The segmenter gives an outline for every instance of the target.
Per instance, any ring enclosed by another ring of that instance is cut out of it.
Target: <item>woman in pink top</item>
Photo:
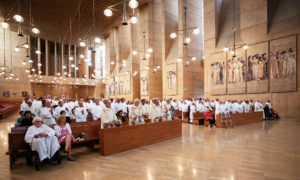
[[[64,152],[68,153],[68,160],[73,161],[75,161],[71,154],[71,145],[75,140],[74,135],[73,137],[72,132],[69,123],[66,123],[66,117],[62,115],[58,117],[57,124],[54,128],[55,130],[56,135],[60,144],[65,143],[65,148]]]
[[[210,125],[208,126],[209,128],[214,127],[215,128],[216,127],[215,124],[215,120],[213,119],[211,111],[208,109],[207,110],[204,114],[205,118],[205,120],[209,121]]]

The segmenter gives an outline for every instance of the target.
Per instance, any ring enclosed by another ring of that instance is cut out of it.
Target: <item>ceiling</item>
[[[81,38],[85,40],[97,36],[104,38],[108,35],[109,30],[121,24],[122,18],[122,5],[118,5],[114,7],[113,16],[111,17],[106,17],[103,13],[106,8],[123,0],[95,0],[95,28],[92,28],[93,20],[93,0],[31,0],[31,4],[32,24],[37,27],[40,31],[39,37],[50,40],[68,43],[70,40],[70,24],[72,24],[72,43],[77,43],[79,38]],[[13,30],[17,31],[18,25],[12,18],[19,10],[19,0],[4,0],[0,3],[1,17],[7,20]],[[21,23],[22,27],[23,33],[27,34],[26,32],[31,30],[30,23],[30,0],[20,0],[21,3],[20,10],[25,22]],[[127,0],[127,11],[129,16],[132,15],[132,9],[128,7],[129,0]],[[150,0],[138,0],[139,6],[149,1]],[[79,19],[79,13],[80,15],[80,22]]]

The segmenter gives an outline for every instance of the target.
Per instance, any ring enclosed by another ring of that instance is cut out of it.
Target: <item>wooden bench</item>
[[[189,121],[189,112],[184,112],[182,113],[183,115],[183,121],[184,123],[188,123]]]
[[[230,116],[231,121],[232,119],[232,124],[233,126],[247,124],[257,122],[263,121],[263,112],[250,112],[246,113],[242,113],[232,114]],[[221,125],[221,115],[217,115],[216,123],[216,127],[220,128],[224,126]]]
[[[2,105],[5,107],[1,109],[0,110],[0,117],[2,117],[2,119],[7,118],[8,115],[15,112],[19,109],[20,103],[16,102],[9,102],[5,103],[1,103],[0,105]]]
[[[199,120],[203,119],[204,120],[205,119],[204,115],[205,114],[200,112],[196,111],[198,112],[193,113],[193,124],[195,125],[199,125]]]
[[[174,113],[174,118],[177,117],[177,118],[181,118],[182,116],[182,111],[178,110],[175,110]]]
[[[182,136],[182,123],[180,119],[174,120],[161,122],[151,123],[129,126],[124,126],[113,128],[100,129],[100,154],[105,156],[137,148],[151,144]]]
[[[10,163],[11,170],[14,166],[17,160],[17,158],[22,156],[22,151],[27,151],[27,144],[24,139],[26,131],[28,127],[16,127],[11,129],[11,133],[8,134],[8,152],[5,154],[9,155]],[[83,140],[79,140],[72,143],[75,144],[83,144],[85,145],[89,148],[94,148],[94,143],[99,140],[100,121],[88,121],[90,122],[85,122],[71,123],[70,125],[72,130],[72,134],[73,134],[75,138],[79,137],[82,132],[84,132],[87,136],[87,138]],[[49,126],[52,127],[53,129],[53,126]]]

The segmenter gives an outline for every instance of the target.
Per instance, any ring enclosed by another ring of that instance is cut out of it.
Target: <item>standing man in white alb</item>
[[[48,100],[44,100],[46,101],[43,101],[43,106],[44,106],[41,110],[41,117],[43,121],[43,124],[48,125],[52,124],[56,124],[56,122],[54,116],[54,110],[50,107],[51,105],[49,101]]]
[[[140,105],[139,107],[140,103],[139,99],[135,99],[134,102],[134,104],[130,106],[129,111],[129,125],[140,124],[144,124],[144,120],[142,114],[141,106]]]
[[[97,99],[94,105],[91,107],[91,111],[93,115],[93,119],[96,120],[100,120],[101,116],[102,106],[100,104],[99,100]]]
[[[79,103],[78,101],[79,107],[76,108],[75,111],[76,122],[86,122],[87,120],[86,121],[87,113],[86,109],[83,105],[83,101],[79,101]]]
[[[104,106],[106,107],[102,108],[101,115],[101,129],[114,127],[118,125],[121,125],[115,113],[111,108],[111,103],[109,99],[106,99],[102,102],[106,105]]]
[[[150,105],[149,112],[149,119],[151,119],[151,122],[158,122],[162,120],[162,109],[159,103],[158,99],[155,98],[152,100],[152,104]]]

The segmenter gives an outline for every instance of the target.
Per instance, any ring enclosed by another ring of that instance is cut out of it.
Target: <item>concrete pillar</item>
[[[85,76],[86,75],[88,75],[88,62],[86,62],[83,60],[87,58],[87,47],[81,47],[80,50],[79,54],[83,54],[85,57],[84,59],[80,59],[80,63],[81,62],[79,66],[78,65],[79,71],[78,69],[79,77],[80,78],[81,78]]]
[[[143,55],[139,55],[140,63],[140,70],[146,70],[146,67],[149,67],[148,74],[148,95],[140,97],[143,98],[150,99],[154,97],[162,98],[162,73],[160,68],[156,72],[152,72],[154,68],[162,65],[162,43],[161,41],[162,37],[161,33],[162,21],[162,0],[155,0],[151,2],[144,5],[140,7],[140,37],[144,37],[143,36],[143,32],[146,32],[146,49],[151,48],[153,49],[151,56],[145,60],[142,61]],[[143,50],[143,42],[142,38],[139,43],[139,47]]]
[[[181,30],[185,28],[184,24],[185,22],[184,11],[185,5],[187,9],[187,23],[186,21],[187,26],[186,28],[196,27],[200,28],[200,33],[197,35],[190,33],[186,36],[192,40],[187,46],[184,43],[185,38],[183,34],[179,34],[178,38],[178,43],[179,49],[178,54],[182,61],[178,63],[178,82],[179,96],[182,92],[184,98],[188,98],[202,96],[204,95],[204,76],[203,57],[204,53],[203,48],[204,44],[203,43],[203,34],[201,33],[201,29],[203,25],[201,20],[203,7],[203,1],[195,0],[190,0],[185,2],[185,0],[178,0],[178,18],[179,16],[178,25],[178,29]],[[192,57],[196,57],[196,61],[191,60]],[[188,65],[186,64],[187,60],[189,63]]]

